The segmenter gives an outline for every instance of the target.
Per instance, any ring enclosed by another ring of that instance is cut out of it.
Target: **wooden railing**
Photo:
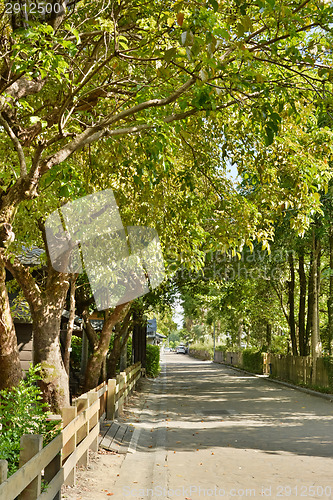
[[[113,419],[120,411],[130,392],[134,387],[141,375],[141,363],[137,363],[119,374],[116,379],[112,379],[73,401],[73,406],[62,409],[61,414],[58,418],[62,424],[62,430],[48,445],[43,448],[43,437],[39,435],[23,435],[21,439],[21,447],[19,469],[7,479],[8,463],[4,460],[0,460],[0,500],[15,500],[17,496],[21,500],[61,500],[61,485],[75,485],[76,465],[87,466],[89,458],[89,450],[98,451],[100,419],[106,418]]]

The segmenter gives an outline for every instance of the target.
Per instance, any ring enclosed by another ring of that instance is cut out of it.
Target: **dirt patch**
[[[83,467],[77,467],[76,478],[76,485],[72,487],[70,486],[63,486],[62,491],[62,498],[70,500],[103,500],[114,495],[110,486],[111,479],[111,485],[115,483],[120,472],[121,467],[126,455],[99,449],[100,450],[96,453],[89,450],[89,464],[87,468]],[[135,422],[140,420],[140,413],[145,404],[145,402],[150,391],[152,380],[143,378],[138,381],[136,388],[124,406],[122,413],[117,417],[116,422],[131,423],[135,426]],[[108,490],[103,487],[106,476],[107,478]]]

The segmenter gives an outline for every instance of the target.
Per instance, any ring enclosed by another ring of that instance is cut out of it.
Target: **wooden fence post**
[[[107,402],[107,420],[114,420],[115,416],[115,398],[116,384],[116,380],[114,379],[109,379],[108,381]]]
[[[99,425],[99,409],[97,409],[96,413],[93,415],[89,421],[89,431],[97,425]],[[88,401],[89,407],[98,400],[99,400],[98,395],[95,391],[90,391],[88,394]],[[99,440],[98,435],[94,440],[89,447],[92,451],[97,452],[99,447]]]
[[[77,409],[77,413],[79,414],[88,408],[88,398],[87,394],[84,394],[75,401],[75,405]],[[89,434],[89,420],[77,431],[76,435],[77,445]],[[86,450],[76,464],[82,466],[87,466],[89,462],[89,452],[90,451]]]
[[[74,420],[77,415],[77,407],[67,407],[61,409],[62,418],[63,422],[63,427],[65,427],[73,420]],[[76,447],[76,434],[74,434],[72,438],[65,444],[62,450],[62,461],[64,462],[71,453],[73,453]],[[63,484],[70,486],[75,486],[76,482],[76,467],[74,467]]]
[[[26,434],[21,437],[20,442],[21,451],[20,452],[19,467],[21,468],[25,464],[32,458],[40,451],[42,450],[43,443],[43,439],[42,435],[32,435]],[[41,493],[41,474],[39,474],[22,492],[19,496],[19,500],[35,500]]]
[[[6,481],[8,473],[8,464],[7,460],[0,460],[0,484],[1,484]]]

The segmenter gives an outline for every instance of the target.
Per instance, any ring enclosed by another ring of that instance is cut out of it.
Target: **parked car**
[[[178,347],[177,345],[176,352],[177,353],[187,354],[186,353],[186,346],[184,345],[179,345]]]

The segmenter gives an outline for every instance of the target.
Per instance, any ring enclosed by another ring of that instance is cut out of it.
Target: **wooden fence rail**
[[[62,426],[62,430],[48,445],[43,448],[43,435],[23,435],[21,439],[21,447],[19,469],[7,479],[8,464],[6,460],[0,460],[0,500],[60,500],[61,496],[61,488],[63,484],[74,485],[76,465],[88,465],[89,450],[98,451],[99,429],[100,420],[106,417],[113,420],[120,411],[128,396],[141,375],[141,364],[140,362],[128,368],[115,379],[111,379],[73,401],[73,406],[62,409],[61,414],[58,419]]]

